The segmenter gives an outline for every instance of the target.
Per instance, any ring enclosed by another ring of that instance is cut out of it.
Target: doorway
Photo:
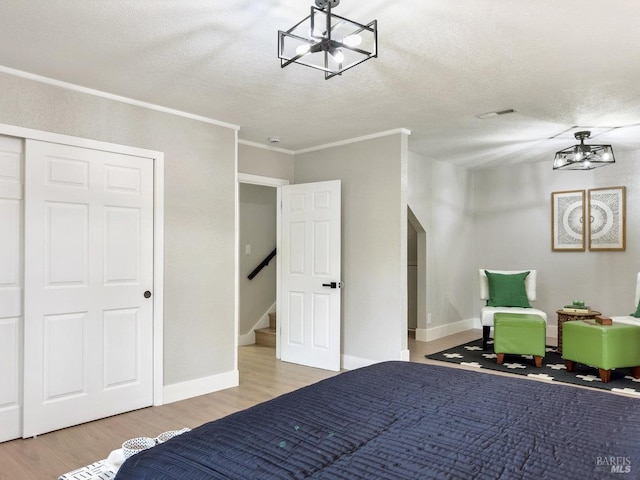
[[[273,253],[276,247],[277,203],[277,192],[275,187],[243,183],[239,187],[239,316],[239,346],[255,343],[275,347],[275,330],[265,326],[265,316],[274,311],[276,296],[276,263]]]
[[[239,225],[238,230],[239,273],[238,284],[238,346],[256,344],[256,330],[264,330],[262,337],[266,338],[265,342],[269,344],[271,336],[275,337],[275,332],[270,332],[270,313],[275,311],[277,276],[276,268],[277,258],[272,258],[265,267],[257,272],[252,280],[248,280],[248,275],[254,273],[276,246],[279,227],[276,209],[279,202],[278,187],[289,184],[288,180],[284,179],[239,173],[238,178]],[[276,345],[275,355],[279,359],[279,353]],[[262,229],[266,235],[258,238]]]
[[[415,339],[417,324],[417,262],[417,231],[410,221],[407,221],[407,322],[409,338]]]
[[[286,320],[276,334],[276,358],[320,368],[339,370],[341,361],[340,334],[340,324],[341,280],[340,275],[341,215],[341,181],[330,181],[288,186],[288,180],[244,174],[238,174],[238,188],[244,184],[278,187],[276,203],[278,212],[276,216],[276,244],[278,249],[284,243],[283,251],[291,253],[284,257],[276,258],[276,304]],[[253,249],[242,243],[238,234],[239,243],[238,248],[239,255]],[[245,333],[239,330],[238,345],[248,344]],[[244,279],[238,279],[238,299],[242,302],[241,284]],[[238,231],[243,220],[238,218]],[[267,313],[258,323],[266,321]],[[288,298],[288,303],[282,303],[284,297]],[[285,338],[284,348],[281,336]],[[313,289],[320,288],[321,292]]]
[[[412,327],[412,322],[415,322],[415,341],[427,342],[427,329],[431,321],[431,315],[428,311],[427,298],[427,236],[424,228],[411,209],[407,206],[407,252],[408,266],[407,270],[408,280],[408,293],[407,297],[408,307],[408,325]]]

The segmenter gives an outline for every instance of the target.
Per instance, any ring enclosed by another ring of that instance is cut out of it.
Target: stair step
[[[276,346],[276,328],[264,328],[255,330],[255,343],[259,345],[274,347]]]
[[[271,312],[268,314],[269,318],[269,327],[275,329],[276,327],[276,312]]]

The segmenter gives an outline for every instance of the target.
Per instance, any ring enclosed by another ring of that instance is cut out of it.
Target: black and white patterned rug
[[[482,351],[482,340],[480,339],[453,348],[429,355],[424,356],[429,359],[458,364],[481,369],[493,370],[535,378],[556,383],[566,383],[585,386],[638,396],[640,399],[640,380],[632,377],[628,368],[612,370],[610,382],[604,383],[600,380],[597,369],[580,364],[576,364],[573,372],[567,372],[564,361],[553,346],[546,346],[546,354],[541,368],[536,368],[531,355],[516,355],[506,354],[502,365],[497,364],[496,355],[493,351],[493,344],[491,340],[486,351]]]

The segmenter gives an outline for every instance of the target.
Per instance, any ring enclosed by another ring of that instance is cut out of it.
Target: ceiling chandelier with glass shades
[[[613,153],[611,145],[585,145],[584,140],[590,138],[591,131],[581,131],[574,134],[575,138],[580,141],[580,144],[569,147],[556,153],[554,158],[553,169],[582,170],[589,170],[615,163],[615,159]]]
[[[339,5],[340,0],[315,0],[316,7],[311,6],[310,15],[288,30],[278,32],[278,56],[281,61],[282,68],[294,63],[305,65],[325,72],[325,79],[331,78],[369,59],[377,56],[377,19],[365,25],[334,14],[331,9]]]

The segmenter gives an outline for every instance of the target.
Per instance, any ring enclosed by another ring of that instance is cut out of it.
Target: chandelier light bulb
[[[336,63],[343,63],[345,58],[343,52],[339,49],[334,49],[329,52],[331,56]]]
[[[308,53],[309,53],[311,46],[310,44],[302,44],[297,47],[296,48],[296,54],[300,56],[304,55]]]
[[[358,34],[354,34],[344,37],[343,41],[344,45],[351,47],[355,47],[359,46],[362,42],[362,37]]]

